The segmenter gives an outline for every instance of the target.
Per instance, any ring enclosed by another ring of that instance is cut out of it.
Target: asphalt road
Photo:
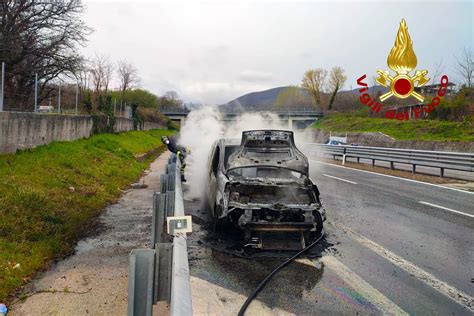
[[[474,194],[444,187],[393,177],[312,161],[310,169],[312,179],[318,184],[328,213],[329,221],[335,228],[332,232],[338,237],[340,231],[350,231],[344,234],[349,239],[338,244],[338,250],[341,255],[340,261],[408,313],[469,313],[468,309],[460,308],[461,304],[441,293],[433,282],[439,281],[471,296],[474,291],[473,281],[474,273]],[[434,280],[429,281],[423,280],[423,275],[417,276],[402,262],[394,263],[383,251],[389,251],[423,272],[429,273]],[[375,243],[381,248],[374,248],[371,242]],[[331,225],[327,228],[331,233]]]
[[[296,314],[300,315],[329,314],[377,314],[472,315],[474,308],[473,296],[474,290],[474,194],[454,189],[312,161],[310,171],[311,177],[320,189],[322,200],[327,210],[326,239],[313,251],[320,256],[314,259],[305,257],[287,267],[272,279],[249,307],[248,314]],[[209,248],[206,233],[206,212],[199,209],[199,202],[186,201],[187,212],[202,221],[193,225],[194,232],[190,237],[190,266],[192,278],[193,302],[206,302],[207,305],[195,306],[195,313],[235,315],[246,297],[264,276],[283,259],[241,259]]]

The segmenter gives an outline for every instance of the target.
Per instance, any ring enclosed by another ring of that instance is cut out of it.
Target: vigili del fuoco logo
[[[414,74],[410,75],[411,71],[417,67],[417,58],[413,49],[413,43],[408,32],[408,28],[404,19],[402,19],[395,41],[394,45],[389,54],[387,60],[388,67],[395,72],[395,76],[386,70],[377,70],[379,77],[375,80],[382,86],[391,89],[386,93],[380,95],[379,100],[382,102],[392,97],[403,99],[411,96],[415,98],[421,103],[425,100],[424,96],[415,91],[415,87],[422,87],[431,79],[426,77],[429,72],[426,70],[415,70]],[[431,102],[415,112],[415,118],[419,117],[422,111],[429,113],[440,103],[440,98],[446,94],[448,85],[448,77],[444,74],[441,78],[440,87],[437,93],[437,96],[433,98]],[[359,91],[361,93],[360,97],[360,101],[377,113],[382,109],[382,104],[372,99],[369,94],[365,93],[368,89],[368,85],[362,81],[366,78],[365,74],[357,79],[357,84],[362,87]],[[386,118],[396,118],[400,120],[404,120],[406,116],[402,113],[398,113],[395,117],[395,110],[386,112]]]

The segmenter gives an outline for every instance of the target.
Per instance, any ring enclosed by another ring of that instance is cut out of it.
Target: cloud
[[[129,2],[112,0],[105,2],[86,0],[85,22],[95,29],[83,51],[86,56],[109,55],[113,61],[124,60],[130,61],[137,67],[142,78],[142,86],[159,95],[168,90],[175,90],[188,101],[197,101],[208,104],[222,104],[246,93],[299,83],[304,72],[310,68],[341,66],[345,69],[348,78],[344,90],[356,85],[356,79],[365,73],[370,76],[386,65],[386,58],[393,44],[401,17],[406,18],[420,68],[432,71],[430,67],[443,57],[447,70],[454,66],[455,60],[453,56],[465,46],[472,48],[472,6],[470,2],[441,2],[434,5],[427,5],[423,2],[374,2],[367,6],[358,2],[322,1],[239,1],[235,0],[217,1],[152,1]],[[445,32],[433,33],[433,25],[439,25]]]
[[[273,74],[269,72],[266,72],[257,70],[247,69],[248,70],[243,70],[239,75],[239,79],[244,81],[253,82],[264,82],[269,81],[273,79]]]
[[[249,82],[237,82],[209,81],[199,81],[197,82],[189,82],[183,85],[183,95],[193,96],[197,100],[205,103],[211,105],[221,104],[231,100],[251,91],[258,91],[267,89],[268,85]]]

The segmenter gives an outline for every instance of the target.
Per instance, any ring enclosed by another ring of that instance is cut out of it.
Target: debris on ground
[[[4,316],[7,315],[8,309],[5,304],[0,304],[0,316]]]

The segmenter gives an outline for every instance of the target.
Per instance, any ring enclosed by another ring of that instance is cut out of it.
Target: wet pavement
[[[409,200],[432,198],[453,200],[456,208],[467,211],[474,195],[416,183],[407,184],[396,179],[379,179],[374,175],[360,175],[352,171],[340,170],[330,166],[320,166],[313,163],[311,176],[319,186],[328,216],[325,239],[312,251],[311,258],[304,256],[277,273],[247,309],[246,315],[310,315],[321,314],[372,315],[387,314],[472,315],[473,271],[473,220],[456,214],[439,213]],[[212,232],[209,217],[205,211],[201,209],[199,201],[188,199],[185,203],[186,212],[193,216],[193,233],[188,237],[194,314],[199,315],[236,315],[246,298],[263,278],[284,260],[273,255],[248,259],[235,256],[235,236],[227,239]],[[323,174],[349,178],[355,185],[324,176]],[[454,291],[451,296],[446,293],[445,289]],[[461,300],[457,295],[466,295]]]

